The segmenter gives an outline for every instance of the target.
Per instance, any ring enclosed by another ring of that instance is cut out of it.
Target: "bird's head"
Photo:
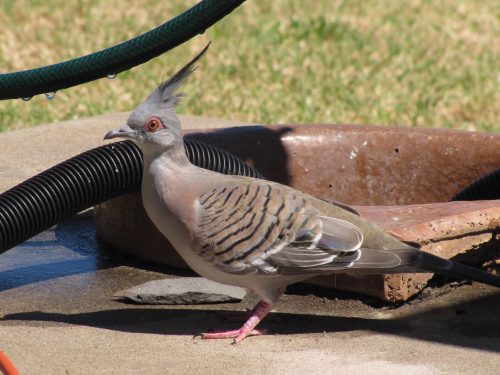
[[[198,55],[170,78],[161,84],[155,90],[146,100],[136,107],[129,117],[126,124],[120,128],[109,132],[105,135],[104,139],[121,138],[129,139],[133,141],[140,147],[143,152],[152,151],[161,151],[178,144],[182,145],[182,134],[181,125],[175,111],[176,106],[183,94],[177,93],[177,91],[184,81],[196,68],[194,65],[197,60],[201,58],[208,48],[210,44],[208,44]]]

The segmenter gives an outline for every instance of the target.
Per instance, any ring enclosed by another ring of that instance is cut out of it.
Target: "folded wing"
[[[357,227],[344,220],[323,216],[309,201],[310,197],[297,192],[264,182],[251,182],[229,186],[220,186],[206,193],[199,198],[199,222],[194,237],[194,249],[200,255],[220,269],[227,272],[243,274],[256,272],[272,274],[315,272],[325,269],[341,269],[350,267],[361,255],[360,249],[363,242],[363,235]]]

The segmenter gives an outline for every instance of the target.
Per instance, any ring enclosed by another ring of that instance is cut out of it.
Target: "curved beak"
[[[121,127],[121,128],[113,130],[109,132],[104,136],[104,140],[106,140],[114,138],[129,138],[134,134],[135,134],[134,130],[127,124],[126,124]]]

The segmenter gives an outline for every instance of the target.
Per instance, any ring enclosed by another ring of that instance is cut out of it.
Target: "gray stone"
[[[242,300],[246,293],[246,289],[221,284],[199,277],[182,277],[151,281],[128,289],[116,292],[114,296],[118,298],[122,298],[143,304],[165,304],[169,305],[192,304],[203,304],[227,302],[238,302]]]

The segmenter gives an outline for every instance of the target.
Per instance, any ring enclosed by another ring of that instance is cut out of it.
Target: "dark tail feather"
[[[427,272],[438,273],[447,276],[460,279],[466,279],[498,287],[500,287],[500,278],[489,273],[473,267],[439,257],[418,249],[412,248],[405,249],[382,251],[366,249],[361,250],[363,254],[355,264],[351,268],[368,273],[423,273]],[[400,261],[398,265],[392,264],[388,260],[388,254],[398,257]],[[376,262],[378,258],[381,262]]]
[[[415,250],[419,252],[421,261],[420,267],[421,269],[430,271],[434,273],[439,273],[451,277],[462,279],[466,279],[498,287],[500,287],[500,278],[496,276],[477,268],[446,259],[441,258],[420,250]]]

